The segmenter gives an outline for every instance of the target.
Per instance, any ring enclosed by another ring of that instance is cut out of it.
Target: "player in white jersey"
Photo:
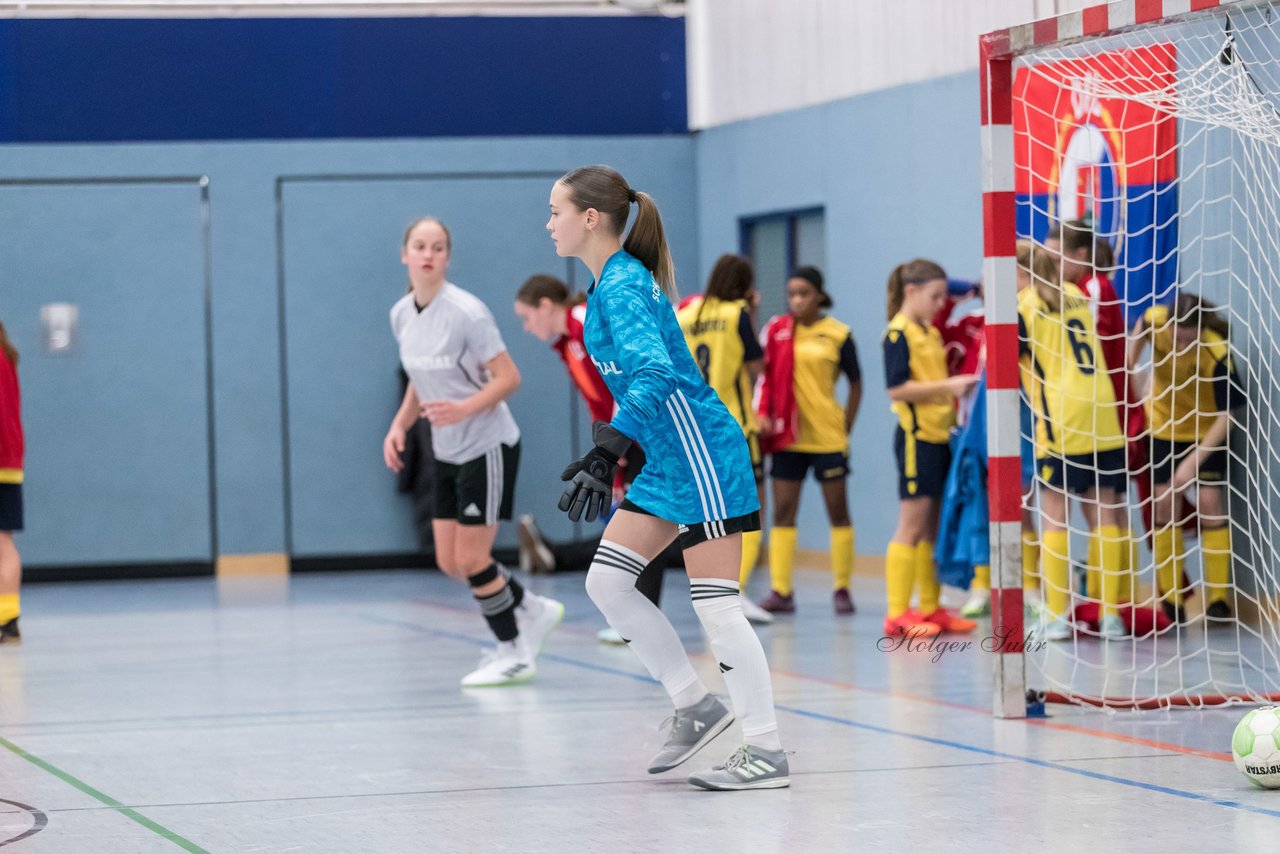
[[[475,296],[445,280],[451,256],[451,238],[444,224],[431,217],[413,223],[405,233],[401,259],[408,269],[410,291],[391,308],[391,324],[410,383],[383,443],[384,461],[394,472],[401,470],[405,432],[421,416],[431,421],[435,469],[435,502],[433,528],[437,565],[449,576],[466,580],[499,644],[461,682],[465,688],[525,682],[536,674],[535,658],[545,638],[564,616],[563,604],[526,591],[491,554],[500,520],[510,520],[521,434],[504,400],[520,386],[520,375],[486,306]]]

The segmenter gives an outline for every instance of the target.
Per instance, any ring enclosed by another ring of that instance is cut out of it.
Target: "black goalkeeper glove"
[[[583,517],[585,508],[585,521],[592,522],[600,516],[607,502],[611,500],[613,483],[620,459],[632,445],[632,440],[606,422],[598,421],[593,424],[593,440],[595,445],[584,457],[569,464],[562,473],[561,479],[569,482],[560,499],[558,506],[561,511],[566,512],[571,520],[576,522]]]

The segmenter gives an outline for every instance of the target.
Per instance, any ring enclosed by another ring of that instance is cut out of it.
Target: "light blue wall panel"
[[[177,183],[26,185],[0,184],[0,315],[19,349],[27,446],[25,498],[27,525],[19,544],[27,562],[88,564],[145,561],[208,561],[212,554],[205,278],[206,237],[201,186],[191,180]],[[40,306],[49,303],[71,303],[79,309],[79,337],[74,351],[49,354],[41,347]]]

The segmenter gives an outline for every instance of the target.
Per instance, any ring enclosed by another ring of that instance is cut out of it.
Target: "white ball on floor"
[[[1232,740],[1232,751],[1236,767],[1242,774],[1257,786],[1270,789],[1280,789],[1280,708],[1269,706],[1252,710],[1245,715],[1235,729]]]

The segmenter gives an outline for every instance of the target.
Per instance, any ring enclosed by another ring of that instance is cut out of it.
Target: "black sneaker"
[[[1232,618],[1232,610],[1225,600],[1215,600],[1210,602],[1205,611],[1206,617],[1213,619],[1224,620],[1228,620]]]
[[[18,625],[18,618],[16,617],[11,620],[1,625],[0,626],[0,644],[17,644],[21,642],[21,636]]]
[[[1183,625],[1186,621],[1185,609],[1179,604],[1169,600],[1165,600],[1162,604],[1162,608],[1166,616],[1176,625]]]

